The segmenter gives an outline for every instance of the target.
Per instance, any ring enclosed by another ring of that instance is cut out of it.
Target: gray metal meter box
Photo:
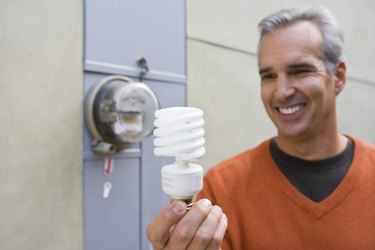
[[[84,85],[85,97],[93,86],[107,77],[115,75],[127,77],[135,82],[141,81],[155,94],[161,108],[186,105],[186,12],[184,0],[85,0]],[[169,202],[169,198],[164,194],[161,188],[160,168],[174,159],[153,156],[152,136],[143,138],[138,142],[131,142],[122,146],[110,155],[114,165],[111,173],[105,174],[106,156],[94,151],[92,146],[93,138],[84,122],[84,160],[83,164],[84,180],[84,250],[126,250],[151,249],[145,234],[146,227],[152,217]],[[133,124],[133,130],[141,129],[141,111],[137,110],[133,112],[128,111],[122,119]],[[107,198],[103,198],[103,187],[107,181],[113,185]],[[105,121],[111,121],[113,117],[111,113],[106,113],[101,116]],[[103,103],[109,110],[112,104]]]

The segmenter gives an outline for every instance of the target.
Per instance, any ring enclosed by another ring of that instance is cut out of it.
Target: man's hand
[[[161,211],[147,227],[147,236],[155,250],[166,249],[174,250],[185,249],[202,249],[217,250],[219,249],[227,227],[227,219],[219,206],[212,206],[211,202],[207,199],[203,199],[196,202],[187,213],[187,209],[186,204],[180,201],[175,201]]]

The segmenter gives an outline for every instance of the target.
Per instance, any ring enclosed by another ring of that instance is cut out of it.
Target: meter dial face
[[[154,116],[154,112],[160,107],[156,96],[148,86],[142,83],[133,82],[131,83],[118,79],[114,79],[102,86],[95,97],[93,113],[96,129],[102,137],[104,141],[114,144],[119,148],[123,147],[128,143],[138,142],[151,134],[154,128],[153,122]]]
[[[116,104],[117,116],[117,120],[113,125],[113,130],[120,140],[135,142],[139,141],[151,134],[154,128],[153,121],[153,115],[156,109],[158,109],[158,103],[154,94],[149,90],[147,86],[141,83],[133,83],[118,91],[114,97]]]

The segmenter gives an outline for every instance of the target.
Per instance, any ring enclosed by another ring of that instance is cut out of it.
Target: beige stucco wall
[[[256,145],[265,138],[275,135],[276,131],[266,115],[259,96],[260,89],[257,68],[256,50],[258,39],[257,23],[265,16],[282,8],[291,7],[308,3],[316,3],[323,4],[332,9],[341,23],[345,33],[345,39],[348,62],[348,78],[346,89],[340,95],[338,99],[338,116],[341,131],[350,134],[361,137],[375,144],[375,106],[372,101],[375,96],[375,71],[373,70],[375,54],[375,33],[372,29],[375,25],[375,6],[374,1],[347,1],[343,2],[338,0],[304,1],[288,1],[266,0],[259,1],[225,0],[221,1],[209,0],[187,0],[188,18],[187,22],[188,32],[188,105],[202,108],[205,112],[206,127],[207,153],[200,162],[207,168],[232,155]]]
[[[66,250],[83,249],[82,213],[82,87],[83,1],[69,0],[52,1],[44,0],[1,0],[0,5],[0,163],[0,249],[13,250],[40,250],[47,249]]]
[[[82,87],[83,1],[66,0],[62,1],[32,0],[1,0],[0,5],[0,199],[0,249],[15,250],[71,249],[83,249],[82,194]],[[187,0],[188,28],[188,105],[202,107],[206,111],[207,153],[201,162],[206,168],[275,134],[275,132],[264,111],[259,96],[259,82],[256,65],[257,23],[264,16],[277,9],[301,4],[308,1],[284,1],[270,0],[254,1],[232,0]],[[374,15],[375,7],[374,1],[355,1],[324,0],[308,2],[324,3],[335,12],[345,31],[349,70],[349,77],[346,88],[339,98],[339,120],[342,131],[358,136],[375,143],[375,105],[371,105],[375,92],[375,74],[373,70],[375,51]]]

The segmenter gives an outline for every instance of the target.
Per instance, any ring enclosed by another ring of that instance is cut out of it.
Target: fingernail
[[[207,207],[212,205],[210,200],[206,199],[202,199],[204,200],[200,200],[202,201],[200,202],[202,205]]]
[[[175,201],[172,205],[172,209],[175,213],[179,214],[180,213],[184,210],[184,204],[182,202],[178,201],[176,203]]]

